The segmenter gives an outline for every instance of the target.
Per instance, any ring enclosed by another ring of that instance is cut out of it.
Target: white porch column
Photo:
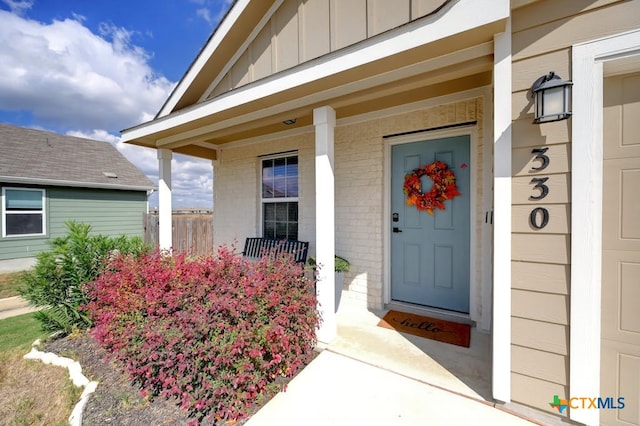
[[[495,36],[494,41],[494,140],[494,247],[493,281],[492,364],[492,394],[495,399],[505,402],[510,402],[511,378],[511,176],[512,172],[511,161],[512,154],[511,125],[512,74],[511,67],[511,24],[509,19],[505,32]]]
[[[159,217],[159,246],[161,250],[168,250],[172,248],[172,203],[171,180],[171,169],[172,151],[167,149],[157,149],[157,157],[159,161],[159,205],[158,209]]]
[[[337,324],[335,310],[335,276],[334,272],[335,256],[334,167],[334,144],[335,112],[331,107],[325,106],[314,110],[313,114],[315,129],[315,169],[316,207],[316,263],[321,266],[316,287],[320,313],[322,317],[322,323],[318,331],[318,340],[326,344],[330,343],[337,335]]]
[[[213,187],[212,196],[212,202],[213,226],[213,230],[211,238],[212,238],[212,247],[215,249],[216,248],[215,243],[216,238],[215,237],[215,217],[216,219],[215,210],[215,203],[216,173],[219,166],[219,158],[220,152],[216,152],[216,160],[211,160],[212,168],[212,189]]]

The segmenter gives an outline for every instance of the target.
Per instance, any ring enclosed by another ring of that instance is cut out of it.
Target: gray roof
[[[110,143],[63,135],[0,123],[0,182],[58,186],[119,189],[126,190],[148,190],[156,187],[151,180],[132,164]]]

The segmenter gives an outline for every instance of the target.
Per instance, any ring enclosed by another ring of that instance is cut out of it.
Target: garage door
[[[605,78],[604,87],[603,228],[602,281],[601,397],[624,397],[625,408],[620,410],[608,409],[600,410],[601,423],[607,425],[640,425],[640,72]]]

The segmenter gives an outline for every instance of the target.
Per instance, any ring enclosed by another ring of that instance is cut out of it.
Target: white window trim
[[[2,238],[18,238],[40,236],[46,236],[47,232],[46,207],[46,190],[39,188],[11,187],[3,187],[2,190],[1,208],[2,222]],[[9,213],[6,209],[6,190],[33,191],[39,191],[42,195],[42,208],[41,212],[25,211],[16,211]],[[25,234],[7,235],[7,222],[6,220],[7,214],[42,214],[42,233],[30,234]]]
[[[570,385],[570,397],[600,396],[601,287],[603,143],[603,96],[604,62],[640,54],[640,30],[636,30],[574,45],[572,49],[573,87],[572,150],[572,183],[571,276]],[[590,425],[599,425],[599,410],[570,410],[571,420]]]
[[[260,200],[258,210],[258,216],[259,220],[258,227],[259,235],[264,236],[264,204],[269,203],[296,202],[298,203],[298,235],[300,231],[300,196],[299,198],[300,190],[300,159],[298,151],[292,151],[290,152],[276,153],[276,154],[260,156],[258,166],[259,196]],[[263,188],[262,175],[263,161],[268,160],[284,158],[288,158],[289,157],[298,157],[298,197],[292,197],[263,198]]]

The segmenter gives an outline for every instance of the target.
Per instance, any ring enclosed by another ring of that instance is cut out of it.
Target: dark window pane
[[[43,234],[43,218],[42,214],[6,214],[6,235],[16,235],[39,234]]]
[[[288,219],[288,213],[287,204],[289,203],[277,203],[276,208],[276,221],[281,222],[286,222]]]
[[[265,222],[264,224],[264,228],[263,237],[266,238],[275,238],[275,222]]]
[[[264,206],[264,220],[269,221],[274,221],[276,217],[275,211],[276,207],[275,203],[265,203]]]
[[[288,226],[286,222],[280,223],[282,222],[278,222],[277,224],[276,222],[276,238],[282,239],[286,239],[287,237]]]
[[[288,220],[291,221],[297,222],[298,220],[298,203],[294,202],[287,203],[288,205]]]
[[[292,239],[297,239],[298,233],[298,202],[284,202],[282,203],[267,203],[263,204],[263,237],[269,238]]]
[[[289,223],[288,226],[288,239],[293,240],[297,240],[298,238],[298,228],[297,223]]]

